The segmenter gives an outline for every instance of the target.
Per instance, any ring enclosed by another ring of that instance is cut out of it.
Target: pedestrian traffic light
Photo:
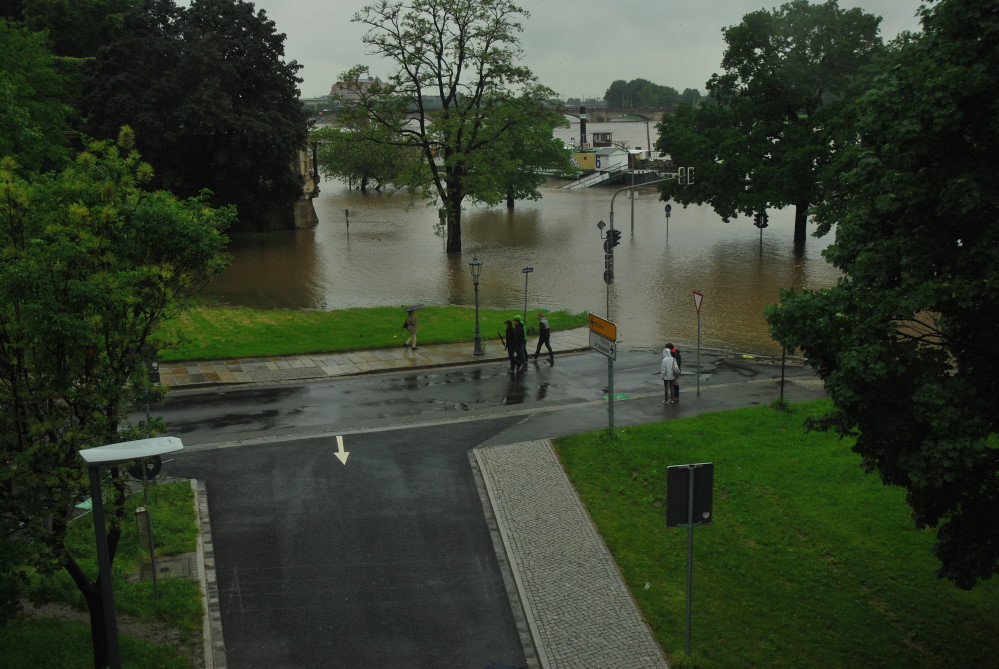
[[[609,231],[610,244],[611,248],[618,245],[620,241],[621,233],[619,230],[613,229]]]

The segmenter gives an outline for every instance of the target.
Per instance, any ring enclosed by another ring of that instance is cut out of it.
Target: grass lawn
[[[795,405],[791,411],[765,407],[730,411],[606,432],[568,436],[555,441],[559,456],[599,528],[654,633],[675,666],[715,667],[993,667],[999,648],[999,583],[991,581],[967,593],[934,576],[937,563],[931,551],[935,533],[914,529],[902,489],[885,487],[875,475],[865,475],[850,442],[825,433],[806,433],[801,426],[805,416],[822,414],[827,401]],[[692,658],[684,658],[687,529],[665,529],[665,479],[667,465],[714,462],[713,524],[695,528]]]
[[[186,311],[163,326],[160,334],[180,342],[175,348],[160,351],[160,361],[214,360],[249,357],[319,353],[400,346],[409,335],[401,328],[406,315],[403,307],[358,308],[333,311],[259,310],[243,308],[200,306]],[[472,341],[475,329],[475,308],[449,307],[428,307],[418,312],[419,325],[418,342],[422,344]],[[480,331],[483,339],[496,339],[505,329],[504,321],[513,317],[517,312],[480,309]],[[561,311],[545,312],[554,331],[587,325],[587,315]],[[529,328],[536,328],[536,312],[531,312],[525,321]]]
[[[152,581],[137,582],[132,577],[148,557],[148,550],[139,543],[134,510],[139,505],[150,509],[158,557],[195,551],[198,532],[192,487],[185,481],[150,488],[148,506],[141,492],[130,496],[118,551],[113,566],[116,610],[119,617],[120,644],[123,666],[138,669],[179,669],[191,667],[195,656],[201,652],[202,607],[199,581],[176,578],[159,578],[160,598],[155,599]],[[34,578],[31,587],[64,607],[68,617],[76,617],[80,620],[64,620],[47,617],[21,617],[0,629],[0,667],[35,667],[82,668],[93,667],[89,619],[83,597],[63,570],[48,579]],[[97,567],[92,516],[88,513],[73,522],[67,544],[86,572],[96,577]],[[129,630],[142,630],[161,643],[130,635]]]

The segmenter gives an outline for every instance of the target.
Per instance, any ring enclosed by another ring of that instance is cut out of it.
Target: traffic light
[[[610,247],[612,248],[618,245],[620,241],[621,233],[619,230],[613,229],[608,232],[608,237],[610,241]]]
[[[762,212],[754,214],[754,225],[762,230],[763,228],[768,227],[768,214],[765,212]]]

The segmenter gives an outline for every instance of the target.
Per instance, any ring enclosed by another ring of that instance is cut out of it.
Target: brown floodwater
[[[526,311],[557,309],[594,313],[616,322],[622,344],[660,346],[669,339],[690,350],[696,344],[697,328],[693,291],[701,292],[701,345],[761,355],[779,353],[780,348],[769,336],[762,310],[778,299],[780,288],[832,286],[840,274],[821,257],[821,251],[832,239],[808,237],[804,251],[796,254],[792,244],[793,210],[772,210],[763,237],[746,217],[726,224],[708,207],[674,205],[668,222],[654,186],[639,188],[633,209],[627,193],[614,186],[568,191],[559,188],[566,182],[552,179],[542,189],[542,200],[517,202],[516,209],[469,207],[462,216],[462,254],[447,256],[443,239],[435,234],[436,210],[398,194],[359,193],[339,182],[325,181],[315,204],[320,223],[313,229],[283,232],[233,244],[233,266],[203,292],[230,304],[266,308],[320,309],[424,303],[430,305],[473,305],[474,291],[468,264],[475,256],[483,263],[478,296],[481,307],[510,310],[511,315],[524,312],[526,276]],[[598,221],[609,223],[612,198],[615,226],[623,235],[614,255],[615,280],[609,287],[604,282],[604,253]],[[628,123],[636,137],[631,146],[645,146],[645,123]],[[622,124],[589,124],[595,132],[609,126],[618,135]],[[578,125],[563,134],[578,137]]]

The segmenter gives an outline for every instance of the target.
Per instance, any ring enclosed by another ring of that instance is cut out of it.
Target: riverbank
[[[279,356],[301,356],[313,354],[330,354],[399,347],[410,335],[400,327],[406,316],[405,306],[342,309],[331,311],[301,310],[270,310],[201,305],[187,310],[164,325],[157,334],[167,339],[179,342],[173,347],[159,351],[159,362],[227,360]],[[477,313],[474,307],[445,307],[427,306],[417,311],[419,324],[418,340],[420,344],[452,344],[473,341]],[[505,329],[504,321],[520,313],[509,310],[478,309],[479,329],[483,340],[496,339]],[[587,325],[587,314],[564,311],[543,311],[555,333]],[[537,311],[523,316],[530,332],[537,332]]]

